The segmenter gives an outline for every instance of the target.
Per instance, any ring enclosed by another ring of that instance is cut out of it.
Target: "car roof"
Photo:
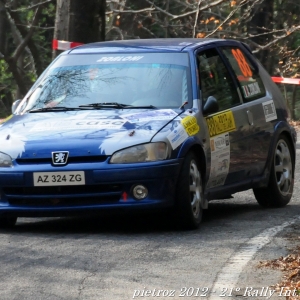
[[[120,40],[100,42],[86,44],[72,49],[67,52],[71,54],[84,53],[101,53],[132,52],[132,51],[139,52],[145,52],[162,51],[175,52],[188,51],[205,44],[217,42],[223,42],[227,40],[222,39],[206,38],[202,39],[198,38],[163,38],[159,39],[144,39],[124,40]]]

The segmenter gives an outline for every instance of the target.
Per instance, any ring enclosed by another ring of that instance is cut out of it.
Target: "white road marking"
[[[274,236],[281,231],[286,227],[293,224],[300,219],[300,217],[296,217],[286,222],[281,225],[270,228],[264,231],[258,235],[252,238],[241,247],[235,255],[230,258],[218,275],[214,284],[211,290],[211,294],[209,300],[223,299],[228,297],[220,297],[221,293],[226,290],[228,295],[231,288],[234,290],[237,285],[239,277],[245,267],[255,254],[258,251],[271,241]]]

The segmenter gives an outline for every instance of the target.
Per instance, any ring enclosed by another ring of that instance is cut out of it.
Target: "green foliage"
[[[9,71],[8,69],[8,65],[6,63],[3,59],[0,59],[0,118],[4,118],[10,114],[10,110],[11,102],[10,104],[11,93],[16,90],[16,83],[15,85],[14,79],[12,75]]]
[[[55,16],[56,8],[54,0],[53,3],[50,3],[43,7],[42,13],[39,17],[38,23],[34,28],[34,33],[29,42],[30,42],[18,60],[18,70],[22,79],[23,77],[22,83],[26,84],[26,89],[28,90],[40,74],[42,70],[48,66],[52,59],[52,48],[51,46],[53,37]],[[32,24],[32,22],[36,13],[36,7],[30,8],[33,4],[37,4],[37,1],[24,0],[14,2],[18,4],[14,4],[10,1],[7,1],[7,5],[15,5],[9,8],[12,10],[11,17],[15,25],[15,33],[13,30],[9,30],[5,33],[6,39],[5,53],[1,53],[5,56],[6,60],[12,56],[22,40],[25,38]],[[12,102],[16,99],[18,92],[18,87],[15,79],[9,69],[5,59],[1,59],[0,62],[0,97],[1,101],[0,106],[0,117],[6,114],[10,113],[10,107]],[[11,13],[9,9],[7,13]],[[9,25],[8,29],[12,29]],[[15,37],[19,35],[19,39]]]
[[[6,62],[2,59],[0,59],[0,85],[1,91],[4,88],[6,88],[11,85],[11,81],[13,80],[13,76],[12,75],[8,70],[8,66]]]
[[[34,40],[35,40],[42,58],[43,66],[44,69],[48,66],[52,59],[52,44],[54,28],[55,16],[56,10],[56,6],[53,4],[49,4],[48,6],[43,9],[42,15],[40,20],[39,25],[42,28],[52,27],[52,29],[39,29],[35,35],[34,36]]]

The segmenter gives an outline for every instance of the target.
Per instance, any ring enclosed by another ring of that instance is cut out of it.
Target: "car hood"
[[[29,113],[22,115],[15,115],[0,126],[0,151],[9,155],[13,158],[42,158],[49,157],[49,152],[56,151],[69,151],[71,156],[100,155],[111,155],[117,150],[138,144],[150,142],[154,135],[177,117],[183,111],[170,109],[154,109],[148,110],[142,109],[120,110],[113,110],[108,110],[75,111],[57,112]]]

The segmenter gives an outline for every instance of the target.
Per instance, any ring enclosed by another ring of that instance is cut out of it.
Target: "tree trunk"
[[[81,0],[57,0],[56,20],[55,24],[54,39],[72,42],[89,43],[104,40],[105,36],[105,14],[106,0],[83,1]],[[58,54],[54,51],[53,58]]]
[[[6,11],[3,2],[0,0],[0,53],[2,53],[4,55],[6,51],[5,47],[6,43],[6,37],[7,29],[8,21],[7,23]]]
[[[273,0],[264,0],[263,2],[255,6],[251,14],[253,16],[248,25],[248,33],[254,35],[253,41],[261,45],[265,44],[271,41],[272,35],[268,32],[272,32],[272,27],[274,16],[274,10],[273,6],[274,2]],[[269,48],[268,50],[263,50],[256,54],[257,57],[264,65],[268,72],[272,72],[273,68],[274,59],[270,52]]]

